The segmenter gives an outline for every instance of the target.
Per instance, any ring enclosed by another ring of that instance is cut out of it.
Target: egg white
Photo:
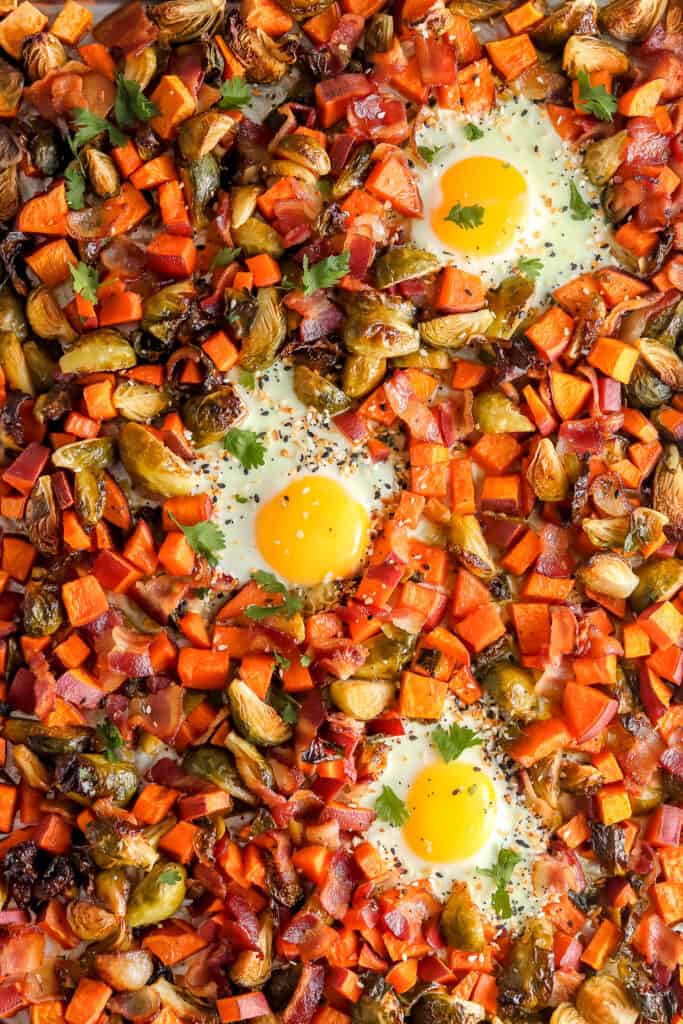
[[[386,461],[373,463],[364,445],[354,448],[328,417],[303,404],[294,393],[292,367],[278,363],[259,376],[254,390],[240,386],[236,377],[232,380],[247,408],[247,415],[239,424],[240,429],[254,431],[266,449],[263,466],[245,470],[235,456],[215,444],[202,449],[198,468],[202,478],[200,490],[210,489],[215,505],[213,519],[222,530],[227,541],[216,570],[243,582],[256,570],[273,571],[256,547],[255,522],[259,507],[299,477],[323,476],[336,480],[365,510],[372,524],[382,514],[385,502],[395,494],[401,485],[401,468],[405,460],[400,451],[400,439],[392,439],[397,446]]]
[[[412,239],[415,244],[430,251],[443,262],[480,276],[490,288],[511,272],[520,258],[542,260],[543,268],[536,281],[536,297],[542,298],[571,277],[595,269],[610,258],[610,235],[599,205],[599,192],[588,180],[583,172],[579,154],[557,135],[544,109],[519,96],[502,103],[482,120],[465,119],[455,112],[436,109],[416,136],[416,146],[438,149],[429,167],[414,167],[424,207],[423,217],[412,221]],[[511,244],[492,255],[481,256],[452,249],[436,236],[431,226],[431,214],[442,202],[440,179],[446,170],[456,162],[477,156],[497,158],[512,165],[523,175],[527,184],[528,206],[525,220]],[[596,212],[590,220],[574,220],[569,207],[571,181]],[[484,134],[473,142],[466,139],[464,129],[471,120]]]
[[[492,868],[502,847],[514,850],[522,858],[513,873],[509,889],[514,923],[539,910],[539,902],[532,892],[531,869],[535,858],[546,851],[547,834],[539,820],[526,806],[505,758],[500,752],[499,738],[502,725],[491,706],[480,704],[461,710],[450,697],[439,724],[446,729],[453,723],[469,727],[483,738],[483,745],[470,748],[460,755],[459,760],[482,770],[490,778],[496,795],[495,824],[488,839],[476,854],[467,859],[449,863],[434,863],[421,859],[407,844],[401,828],[378,820],[371,825],[364,837],[378,848],[389,865],[399,868],[404,883],[428,878],[437,896],[447,897],[454,882],[467,882],[473,899],[484,913],[492,919],[496,917],[491,900],[494,889],[493,881],[479,872]],[[404,802],[418,773],[441,757],[433,741],[435,722],[404,721],[405,735],[398,737],[382,737],[380,742],[386,745],[386,760],[383,772],[369,784],[362,800],[364,806],[374,807],[383,787],[390,787]],[[454,820],[447,827],[459,828],[462,824]]]

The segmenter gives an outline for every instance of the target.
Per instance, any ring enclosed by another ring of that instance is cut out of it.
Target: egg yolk
[[[442,863],[465,860],[478,852],[490,836],[495,822],[496,797],[492,781],[484,771],[464,762],[452,761],[430,764],[421,771],[411,786],[407,798],[407,808],[410,816],[403,830],[406,841],[415,854],[428,862]]]
[[[358,567],[367,549],[369,536],[369,520],[366,511],[339,483],[328,477],[311,476],[295,480],[260,508],[255,525],[257,547],[261,554],[277,574],[293,583],[311,585],[330,579],[342,579],[352,574]]]
[[[442,202],[433,212],[431,218],[432,228],[439,239],[448,246],[461,252],[487,256],[502,251],[510,245],[523,222],[527,206],[527,185],[524,177],[514,166],[497,158],[484,156],[467,158],[454,164],[444,172],[441,178]],[[446,218],[459,205],[460,209],[479,206],[481,210],[469,215],[482,223],[468,228]]]

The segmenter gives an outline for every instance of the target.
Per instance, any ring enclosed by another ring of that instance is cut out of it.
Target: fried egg
[[[446,762],[433,742],[436,723],[406,721],[404,736],[381,738],[386,747],[385,769],[369,786],[362,802],[373,808],[384,787],[389,787],[406,805],[408,817],[402,828],[376,819],[364,837],[375,844],[390,865],[398,867],[405,883],[428,877],[436,894],[446,898],[455,882],[467,882],[473,899],[484,913],[495,919],[492,897],[496,883],[481,871],[493,869],[501,848],[512,849],[520,858],[508,888],[514,919],[539,910],[536,898],[532,893],[531,868],[535,858],[546,851],[547,835],[538,818],[529,811],[518,791],[514,777],[500,750],[499,737],[502,726],[491,707],[482,704],[460,711],[453,700],[447,706],[439,724],[447,730],[452,723],[468,727],[482,739],[481,745],[470,747],[454,760]]]
[[[431,159],[429,166],[415,168],[424,207],[423,217],[412,222],[413,243],[434,253],[443,262],[480,276],[488,286],[494,286],[523,260],[537,260],[536,295],[542,298],[569,277],[594,269],[609,258],[610,242],[607,228],[599,208],[599,192],[584,175],[578,154],[559,139],[543,109],[519,97],[504,103],[479,122],[467,121],[452,111],[436,110],[418,134],[415,142]],[[577,219],[571,207],[572,184],[594,213],[585,219]]]
[[[372,462],[364,445],[354,449],[329,418],[300,402],[294,392],[292,368],[279,362],[259,378],[253,391],[234,382],[248,410],[238,429],[253,431],[264,448],[263,465],[246,470],[235,456],[217,445],[202,450],[203,489],[209,484],[215,502],[214,521],[223,531],[226,541],[217,570],[243,582],[256,570],[269,571],[293,585],[310,585],[346,578],[358,571],[364,560],[375,521],[381,517],[385,503],[400,488],[402,457],[398,446],[385,462]]]

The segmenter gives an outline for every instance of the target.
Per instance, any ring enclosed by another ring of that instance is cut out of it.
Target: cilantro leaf
[[[380,795],[375,802],[375,808],[378,819],[398,827],[403,825],[408,821],[409,813],[405,803],[395,792],[391,787],[384,786]]]
[[[492,898],[492,904],[497,913],[501,918],[506,919],[510,917],[512,912],[510,900],[507,888],[515,868],[522,858],[515,851],[504,847],[499,850],[496,864],[491,868],[481,869],[479,873],[492,879],[495,885],[495,889]]]
[[[311,665],[312,660],[311,656],[307,655],[301,655],[300,662],[302,667],[307,667]]]
[[[223,447],[238,459],[244,468],[248,470],[262,466],[265,460],[265,447],[259,439],[257,434],[253,431],[234,427],[223,437]]]
[[[221,88],[221,95],[218,105],[219,109],[236,109],[248,103],[253,95],[250,87],[243,77],[235,76],[223,82]]]
[[[617,98],[606,89],[604,85],[592,86],[588,72],[584,69],[579,69],[577,76],[580,105],[585,112],[593,115],[603,121],[612,121],[617,108]]]
[[[418,146],[417,149],[418,153],[427,164],[431,164],[437,155],[447,147],[443,146],[436,146],[432,147],[424,146]]]
[[[449,762],[458,758],[465,750],[482,744],[482,738],[470,728],[453,723],[448,730],[438,726],[434,729],[432,735],[435,744],[445,762]]]
[[[464,126],[464,132],[465,138],[469,141],[475,141],[482,138],[484,135],[484,131],[476,125],[470,122]]]
[[[238,384],[248,390],[253,391],[256,386],[256,378],[254,372],[243,368],[240,373],[238,379]]]
[[[291,661],[286,657],[279,652],[274,650],[274,656],[276,663],[281,670],[286,671],[291,668]]]
[[[117,76],[117,86],[115,104],[115,114],[118,124],[123,128],[128,128],[141,121],[145,122],[160,114],[158,106],[146,97],[140,86],[137,82],[125,78],[120,72]]]
[[[534,280],[539,276],[543,269],[543,263],[541,259],[535,258],[521,258],[516,265],[518,271],[526,277]]]
[[[255,621],[259,621],[275,614],[290,618],[301,610],[303,603],[301,598],[296,595],[290,593],[286,585],[273,574],[259,569],[251,574],[251,578],[263,590],[269,594],[281,596],[284,600],[279,603],[264,606],[256,605],[251,605],[246,608],[244,614],[249,618]]]
[[[97,725],[97,733],[104,746],[104,756],[108,762],[115,762],[120,760],[120,751],[124,744],[123,738],[117,726],[108,720],[104,720]]]
[[[181,875],[179,871],[176,867],[169,867],[160,873],[157,877],[157,882],[168,884],[174,884],[181,881]]]
[[[591,219],[594,212],[592,208],[584,199],[573,181],[570,184],[570,196],[569,205],[572,215],[572,219],[580,221]]]
[[[97,270],[80,261],[74,266],[70,266],[70,271],[73,290],[79,294],[87,301],[93,304],[97,302],[97,289],[99,284],[99,280]]]
[[[310,266],[308,261],[308,257],[304,255],[302,282],[305,296],[309,296],[321,289],[333,286],[348,273],[350,262],[349,252],[345,251],[337,255],[327,257]]]
[[[170,511],[168,515],[183,534],[194,551],[208,561],[214,568],[218,563],[218,556],[225,549],[226,541],[224,533],[216,524],[210,521],[202,521],[194,525],[187,526],[180,523]]]
[[[273,688],[270,693],[269,698],[270,702],[283,720],[288,724],[295,725],[297,721],[300,708],[299,703],[288,694],[280,689]],[[274,657],[278,658],[277,651]]]
[[[483,224],[485,209],[480,205],[462,206],[459,202],[454,205],[446,216],[445,220],[453,222],[458,226],[466,230],[470,230]]]
[[[241,248],[235,248],[223,247],[217,251],[212,262],[212,267],[225,267],[237,259],[241,252]]]
[[[72,148],[77,151],[100,134],[107,133],[111,144],[115,146],[125,146],[129,139],[117,127],[110,122],[84,108],[77,108],[73,111],[74,123],[77,130],[72,142]]]
[[[66,190],[66,198],[68,206],[74,210],[82,210],[85,205],[85,194],[86,184],[84,175],[79,167],[74,165],[67,168],[65,172]]]

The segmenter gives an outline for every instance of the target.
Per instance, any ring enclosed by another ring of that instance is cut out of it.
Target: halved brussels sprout
[[[439,260],[429,251],[410,245],[390,247],[374,261],[374,270],[377,287],[381,289],[394,285],[406,280],[422,277],[439,269],[440,265]]]
[[[282,5],[287,12],[293,16],[296,20],[305,20],[318,14],[330,7],[332,0],[284,0]]]
[[[390,679],[395,680],[411,658],[416,646],[416,636],[397,627],[387,624],[380,633],[368,639],[365,643],[367,657],[363,665],[358,668],[355,674],[357,678],[365,680]]]
[[[658,376],[649,369],[643,361],[639,360],[634,369],[626,388],[629,402],[637,408],[644,409],[656,409],[668,402],[672,396],[672,389]]]
[[[100,329],[81,336],[59,360],[60,371],[76,374],[107,371],[114,372],[133,367],[137,361],[133,346],[118,332],[111,329]]]
[[[342,378],[342,386],[345,393],[351,399],[364,397],[382,381],[386,372],[387,362],[385,358],[380,357],[357,355],[350,355],[345,359]]]
[[[481,952],[484,948],[486,941],[483,920],[478,908],[471,896],[468,884],[464,882],[456,882],[453,886],[449,897],[442,911],[440,919],[440,929],[448,944],[459,950],[475,953]]]
[[[634,346],[638,349],[640,355],[647,365],[659,378],[662,382],[674,391],[683,390],[683,362],[674,350],[667,345],[657,340],[641,337],[634,342]]]
[[[68,469],[77,473],[86,470],[94,471],[105,469],[113,463],[115,448],[113,439],[105,436],[73,442],[57,449],[53,454],[52,463],[57,468]]]
[[[225,0],[168,0],[152,7],[149,13],[159,27],[161,39],[167,44],[187,43],[199,39],[212,37],[225,17]]]
[[[245,369],[254,371],[268,368],[274,361],[277,353],[286,336],[286,321],[277,289],[273,287],[258,288],[256,313],[247,336],[243,341],[241,350],[240,363]],[[233,231],[233,238],[237,244],[237,239]]]
[[[127,54],[124,62],[123,73],[124,79],[137,83],[144,92],[156,73],[158,63],[157,52],[154,46],[148,46],[139,53]]]
[[[487,297],[489,309],[492,316],[491,321],[486,331],[489,337],[507,339],[511,338],[528,312],[528,305],[534,294],[535,285],[532,279],[521,274],[512,274],[502,280],[498,287],[489,291]]]
[[[562,460],[550,438],[542,438],[539,442],[529,463],[526,473],[527,479],[537,498],[543,502],[558,502],[566,500],[570,491],[570,481]]]
[[[258,950],[246,950],[238,954],[229,971],[231,981],[235,984],[246,989],[260,988],[269,978],[272,970],[273,956],[273,917],[269,911],[265,911],[260,918],[257,942]]]
[[[7,332],[16,335],[18,341],[25,341],[29,332],[22,303],[9,285],[5,284],[0,289],[0,334]]]
[[[52,787],[51,774],[43,763],[28,747],[16,744],[13,748],[13,762],[23,782],[32,788],[47,793]]]
[[[413,325],[415,310],[412,304],[398,297],[386,293],[374,291],[348,293],[341,298],[347,314],[343,329],[343,341],[349,352],[377,359],[403,355],[419,350],[419,336]]]
[[[292,51],[271,38],[261,29],[251,30],[238,11],[232,10],[226,21],[226,40],[231,50],[245,69],[244,74],[248,81],[263,83],[269,83],[279,81],[296,58]]]
[[[410,1016],[411,1024],[480,1024],[485,1018],[485,1011],[480,1005],[463,999],[455,993],[450,994],[444,989],[429,989],[419,996]]]
[[[489,20],[509,10],[515,0],[452,0],[449,9],[452,13],[458,14],[475,21],[484,20]]]
[[[190,206],[193,223],[196,228],[202,228],[207,226],[209,222],[207,208],[215,197],[220,186],[220,170],[218,162],[213,153],[206,153],[203,157],[189,162],[182,170],[181,174],[186,198]]]
[[[330,685],[329,692],[330,698],[339,709],[351,717],[361,721],[368,721],[376,717],[392,703],[395,695],[395,683],[379,680],[345,679],[347,680],[336,680]]]
[[[66,917],[69,925],[74,933],[84,942],[94,942],[103,940],[113,933],[117,928],[117,919],[112,913],[90,902],[83,900],[78,900],[67,904]]]
[[[382,977],[368,972],[361,997],[353,1006],[351,1013],[352,1024],[403,1024],[404,1016],[402,1006],[393,988],[387,985]]]
[[[490,577],[496,575],[496,567],[476,516],[453,514],[451,518],[450,529],[450,546],[456,556],[467,569],[477,576],[482,577]]]
[[[533,676],[531,672],[509,662],[499,662],[488,670],[483,679],[484,686],[507,717],[525,722],[533,720],[538,710],[538,703]]]
[[[394,37],[394,19],[390,13],[380,13],[371,16],[366,26],[365,37],[365,54],[371,57],[375,54],[388,52],[391,48]]]
[[[92,730],[78,726],[48,726],[32,719],[10,718],[5,720],[0,731],[1,735],[13,744],[25,744],[36,754],[50,757],[86,750],[92,737]]]
[[[514,402],[500,391],[488,390],[476,395],[474,399],[473,412],[475,421],[479,429],[485,433],[513,433],[532,432],[535,428],[529,419],[522,413]]]
[[[182,124],[178,136],[178,144],[183,155],[187,160],[196,161],[211,153],[222,139],[236,128],[236,121],[229,113],[216,110],[208,110],[189,119]]]
[[[61,543],[59,531],[59,514],[53,491],[51,476],[43,475],[38,479],[29,496],[25,509],[24,520],[29,540],[40,553],[47,556],[53,556],[57,554]]]
[[[639,614],[652,604],[671,599],[683,586],[683,561],[676,558],[663,558],[653,561],[648,561],[637,570],[638,583],[635,589],[630,595],[629,602],[634,611]]]
[[[332,187],[332,196],[334,200],[341,200],[356,188],[362,187],[371,165],[371,159],[374,147],[371,142],[361,142],[353,151]]]
[[[146,949],[112,953],[103,953],[96,955],[94,963],[98,975],[107,984],[116,991],[137,991],[145,986],[154,972],[154,960],[152,956]]]
[[[590,559],[588,563],[579,569],[579,574],[585,586],[596,593],[610,597],[620,599],[629,597],[637,587],[638,578],[626,561],[616,554],[607,552],[597,554]]]
[[[57,762],[55,780],[56,788],[79,804],[88,805],[98,799],[105,798],[119,805],[128,803],[137,790],[138,782],[137,775],[134,765],[123,761],[111,762],[104,756],[93,754],[73,754],[60,757]]]
[[[239,799],[253,804],[253,796],[242,784],[233,759],[227,751],[215,746],[206,745],[194,749],[188,752],[183,759],[183,770],[191,775],[195,775],[209,782]]]
[[[539,917],[528,920],[521,934],[513,941],[508,959],[500,980],[500,1002],[504,1011],[521,1012],[524,1016],[535,1013],[548,1005],[552,992],[555,966],[553,948],[553,928],[549,920]]]
[[[143,318],[141,322],[141,328],[162,342],[170,342],[178,326],[187,316],[190,310],[191,303],[195,296],[195,290],[192,280],[188,279],[167,286],[153,293],[143,301]]]
[[[103,474],[99,472],[84,469],[76,475],[74,487],[74,507],[81,524],[87,528],[92,528],[101,520],[104,511],[106,496]]]
[[[624,74],[629,70],[630,64],[629,57],[619,48],[596,36],[575,34],[566,43],[563,54],[563,68],[571,78],[577,78],[579,71],[584,71],[589,74],[596,71],[605,70],[616,76]]]
[[[447,370],[451,365],[451,357],[447,349],[431,348],[422,344],[417,351],[404,356],[396,357],[391,360],[391,366],[404,368],[412,367],[429,370]]]
[[[586,1024],[585,1020],[572,1004],[564,1002],[558,1005],[554,1010],[550,1018],[549,1024]]]
[[[624,129],[612,136],[592,142],[585,149],[583,159],[584,171],[591,182],[598,187],[606,185],[612,178],[623,161],[624,154],[628,140],[628,132]]]
[[[581,527],[594,547],[599,549],[622,548],[628,534],[630,521],[628,515],[619,517],[595,518],[584,518],[581,522]]]
[[[185,402],[182,408],[182,419],[192,435],[193,444],[200,448],[212,443],[220,441],[245,415],[246,407],[235,388],[230,383],[207,394],[192,397]]]
[[[293,133],[285,136],[280,140],[275,151],[278,156],[303,167],[308,170],[316,177],[326,177],[331,168],[330,159],[325,149],[314,137],[303,134]]]
[[[611,974],[599,973],[584,981],[576,994],[576,1008],[588,1024],[635,1024],[640,1016],[639,1010],[632,1002],[623,984]]]
[[[18,337],[13,331],[0,331],[0,366],[4,372],[7,389],[16,390],[28,395],[35,395],[35,389],[24,353]]]
[[[670,445],[665,450],[656,468],[653,485],[652,504],[653,509],[668,518],[668,531],[673,539],[683,540],[683,467],[679,450],[675,445]]]
[[[129,899],[125,922],[132,928],[145,927],[161,922],[174,915],[180,908],[185,898],[186,890],[186,870],[182,865],[171,862],[159,862],[152,869],[134,888]]]
[[[130,883],[125,870],[120,867],[100,871],[95,877],[95,892],[99,900],[109,910],[119,918],[123,917],[127,906],[128,896],[130,892]]]
[[[89,855],[97,866],[106,870],[136,867],[149,871],[159,859],[159,855],[155,848],[142,832],[117,819],[97,818],[86,826],[85,831]]]
[[[4,222],[11,220],[17,213],[20,207],[19,184],[19,179],[16,165],[11,165],[0,170],[0,220]]]
[[[20,105],[24,83],[23,75],[14,67],[8,62],[0,58],[0,91],[3,109],[9,112],[17,109]]]
[[[117,384],[112,396],[112,402],[117,411],[123,418],[136,422],[147,422],[158,416],[168,408],[171,400],[168,392],[163,389],[132,380],[121,380]]]
[[[600,9],[599,18],[602,27],[615,38],[625,42],[639,42],[646,38],[654,27],[662,18],[666,9],[668,0],[614,0]]]
[[[292,729],[281,717],[272,706],[261,700],[248,685],[236,677],[230,684],[227,691],[232,718],[237,729],[247,740],[257,745],[268,746],[275,746],[285,742],[291,737]]]
[[[229,732],[224,741],[225,745],[233,754],[237,771],[242,781],[248,790],[264,786],[272,788],[274,780],[273,773],[266,759],[255,746],[234,732]],[[255,802],[249,790],[246,797],[240,797],[250,803]]]
[[[134,483],[144,488],[149,492],[165,498],[191,494],[196,488],[199,481],[186,462],[173,452],[149,430],[142,426],[129,421],[121,429],[119,435],[119,450],[121,461]]]
[[[297,396],[302,403],[313,407],[319,411],[334,415],[346,409],[349,404],[349,397],[331,381],[316,370],[302,364],[296,364],[294,372],[294,389]]]
[[[284,250],[279,236],[276,230],[264,221],[252,215],[240,225],[232,228],[232,237],[235,245],[240,247],[247,257],[265,253],[278,260],[283,254]]]
[[[241,227],[256,211],[258,198],[263,190],[259,185],[235,185],[230,191],[230,222],[233,229]]]
[[[60,599],[60,586],[54,581],[46,578],[42,580],[31,579],[25,589],[23,605],[23,625],[24,631],[28,636],[37,637],[53,635],[63,623],[63,614]]]
[[[89,180],[95,194],[103,198],[110,198],[118,194],[120,189],[120,177],[117,167],[110,156],[93,147],[88,147],[85,152],[86,165]]]
[[[450,314],[419,323],[419,332],[421,341],[430,346],[455,350],[465,345],[473,337],[486,334],[494,320],[494,313],[487,309],[474,312]]]
[[[597,33],[597,5],[595,0],[567,0],[561,6],[553,10],[538,24],[530,28],[529,33],[537,46],[544,50],[559,50],[573,34],[593,35]]]
[[[24,342],[23,351],[30,375],[37,390],[43,393],[48,392],[54,385],[57,368],[56,364],[50,357],[44,346],[33,340]],[[44,396],[40,394],[39,400]]]

